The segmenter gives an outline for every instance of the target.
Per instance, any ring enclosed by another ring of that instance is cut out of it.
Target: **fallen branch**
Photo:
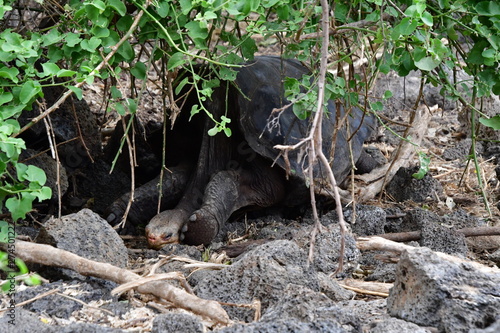
[[[474,227],[470,228],[466,228],[455,230],[462,234],[466,237],[489,236],[500,235],[500,227]],[[421,236],[421,231],[412,231],[410,232],[390,233],[378,235],[376,236],[386,239],[397,242],[403,242],[416,241],[420,240]]]
[[[364,251],[388,251],[398,253],[398,254],[406,250],[410,250],[414,248],[414,247],[404,244],[395,242],[381,237],[375,236],[369,237],[361,237],[357,239],[356,244],[359,250]]]
[[[16,240],[14,255],[25,261],[45,265],[71,269],[85,276],[92,276],[112,281],[121,284],[130,283],[144,278],[128,270],[117,267],[110,264],[98,262],[83,258],[70,252],[52,247],[48,245],[32,243]],[[177,307],[182,308],[212,320],[216,323],[227,325],[231,322],[226,312],[219,303],[215,301],[202,299],[181,289],[177,288],[162,281],[152,281],[135,287],[138,292],[145,294],[151,294],[155,296],[166,300]]]
[[[359,197],[359,201],[367,201],[374,198],[379,193],[382,191],[384,185],[392,179],[400,167],[407,166],[413,159],[416,149],[420,144],[427,131],[429,122],[431,117],[431,113],[438,109],[437,105],[429,108],[422,104],[416,111],[415,117],[412,123],[412,127],[407,134],[407,140],[403,140],[399,149],[394,152],[390,162],[366,174],[356,176],[356,178],[361,180],[368,184],[367,186],[363,187],[363,190]]]
[[[386,283],[370,281],[365,281],[354,279],[346,279],[338,283],[339,285],[348,290],[351,290],[357,293],[385,297],[389,297],[389,290],[394,285],[391,283]]]

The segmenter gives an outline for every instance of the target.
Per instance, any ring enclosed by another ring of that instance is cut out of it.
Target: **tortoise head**
[[[145,229],[147,240],[150,247],[156,250],[161,249],[165,244],[178,243],[183,240],[182,230],[186,220],[185,214],[179,210],[167,210],[153,217]]]

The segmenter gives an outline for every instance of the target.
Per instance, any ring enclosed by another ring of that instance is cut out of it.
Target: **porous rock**
[[[118,333],[127,332],[127,331],[115,328],[113,328],[91,323],[73,323],[69,325],[61,327],[57,327],[57,333],[87,333],[91,332],[108,333]]]
[[[314,253],[313,266],[317,271],[329,274],[335,271],[338,266],[338,261],[340,254],[340,244],[341,236],[340,229],[338,224],[329,224],[317,233],[314,248]],[[356,267],[360,256],[360,253],[356,246],[355,239],[351,233],[347,232],[345,239],[344,262],[344,273],[348,274]],[[299,244],[300,249],[309,249],[313,225],[306,228],[302,228],[295,233],[293,240]],[[322,220],[328,218],[326,215]]]
[[[421,234],[421,238],[419,242],[421,246],[431,248],[432,250],[464,257],[468,253],[468,249],[465,238],[463,234],[436,223],[427,223],[422,227]]]
[[[494,262],[498,266],[500,266],[500,249],[497,250],[489,255],[488,254],[488,259]]]
[[[464,235],[453,230],[452,217],[442,217],[432,212],[421,209],[416,209],[407,213],[401,225],[401,232],[420,230],[421,232],[421,237],[419,241],[419,245],[428,247],[432,250],[460,256],[465,256],[468,250]],[[463,221],[458,223],[467,223]]]
[[[479,328],[484,329],[491,325],[500,314],[500,270],[495,269],[447,255],[434,252],[426,248],[417,248],[403,252],[397,267],[395,284],[387,301],[388,311],[391,315],[421,325],[437,327],[441,332],[469,332],[469,330]]]
[[[186,332],[195,333],[203,333],[204,329],[202,324],[198,318],[192,315],[185,313],[167,313],[158,315],[154,318],[151,333],[182,333]]]
[[[403,332],[422,333],[430,333],[431,331],[415,324],[410,322],[395,318],[389,318],[384,320],[372,323],[370,326],[369,331],[371,333],[399,333]]]
[[[313,269],[307,266],[307,254],[293,242],[285,240],[277,240],[259,246],[244,254],[241,259],[223,270],[215,272],[199,272],[207,275],[203,277],[197,276],[198,281],[195,289],[197,296],[206,299],[213,299],[224,302],[244,304],[250,304],[256,299],[261,301],[263,314],[266,309],[280,300],[283,291],[289,283],[304,286],[315,291],[320,291],[319,281]],[[227,307],[228,314],[235,319],[249,321],[253,320],[254,311],[243,308]]]
[[[223,333],[244,332],[331,332],[333,333],[353,331],[352,323],[356,322],[353,317],[347,314],[330,299],[323,294],[312,290],[303,286],[292,284],[288,284],[285,289],[281,291],[280,300],[269,307],[266,312],[259,321],[244,325],[237,325],[218,331]]]
[[[74,312],[83,309],[83,304],[93,301],[116,299],[116,297],[111,296],[111,290],[117,285],[104,282],[105,281],[96,279],[89,282],[73,281],[70,283],[64,283],[59,281],[25,289],[16,293],[15,298],[17,304],[29,300],[31,300],[40,295],[57,289],[59,293],[54,293],[38,299],[27,304],[22,307],[26,310],[36,314],[42,314],[57,318],[65,319],[69,319]],[[70,295],[71,298],[66,297],[60,294]]]
[[[76,213],[64,216],[60,218],[52,218],[45,223],[36,240],[39,243],[49,244],[88,259],[111,264],[122,268],[126,267],[128,260],[127,250],[123,241],[112,227],[103,219],[100,216],[88,209],[84,209]],[[57,279],[61,279],[61,275],[72,278],[85,279],[83,276],[69,269],[64,269],[45,267],[44,269],[45,273]]]
[[[434,199],[443,195],[443,189],[441,185],[438,181],[427,174],[421,179],[417,179],[411,176],[418,171],[419,167],[417,165],[416,167],[406,168],[403,167],[398,170],[393,178],[386,187],[386,191],[395,201],[400,202],[411,200],[415,202],[423,202],[429,199]]]
[[[383,234],[386,222],[386,218],[387,214],[382,208],[374,206],[361,205],[357,205],[355,213],[353,213],[353,210],[346,210],[344,213],[346,222],[350,223],[352,232],[359,236],[367,236]]]
[[[487,327],[488,328],[480,329],[473,329],[468,332],[471,333],[496,333],[500,332],[500,317],[497,317],[494,323]]]
[[[215,331],[219,333],[264,333],[287,332],[302,332],[321,333],[325,332],[334,333],[343,333],[347,331],[341,327],[334,321],[304,322],[296,320],[280,319],[273,321],[260,321],[250,324],[239,324]]]
[[[355,292],[346,289],[340,286],[336,281],[326,274],[318,271],[318,275],[321,291],[323,293],[329,298],[335,301],[344,301],[352,299],[356,296]]]
[[[1,318],[0,316],[0,331],[5,332],[28,333],[36,332],[39,333],[49,333],[56,332],[55,328],[49,325],[42,322],[38,317],[38,316],[30,312],[19,307],[17,307],[9,316],[9,312],[5,312]]]

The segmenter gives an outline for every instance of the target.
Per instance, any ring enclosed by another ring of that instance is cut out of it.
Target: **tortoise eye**
[[[172,233],[168,233],[168,234],[161,235],[163,236],[161,237],[163,240],[167,240],[171,239],[173,235]]]

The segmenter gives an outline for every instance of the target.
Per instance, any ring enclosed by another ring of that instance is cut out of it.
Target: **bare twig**
[[[334,194],[341,233],[341,245],[338,266],[336,273],[343,270],[343,261],[345,245],[345,234],[347,230],[343,216],[341,200],[335,178],[327,159],[322,150],[322,120],[324,104],[324,98],[325,80],[327,68],[329,33],[329,6],[327,0],[321,0],[322,13],[321,26],[321,35],[322,41],[321,46],[320,71],[317,84],[318,86],[318,97],[317,108],[307,137],[299,141],[297,144],[289,146],[277,145],[273,147],[282,151],[285,161],[288,159],[288,152],[306,145],[306,149],[308,158],[308,172],[311,202],[315,226],[312,231],[310,245],[308,261],[312,262],[314,250],[315,237],[321,226],[317,211],[315,197],[314,170],[314,165],[319,161],[324,167],[327,173],[328,179]]]
[[[127,203],[127,205],[122,217],[120,223],[115,226],[114,229],[118,229],[124,227],[125,225],[128,214],[134,201],[135,193],[135,165],[136,167],[134,152],[134,148],[135,144],[132,144],[131,140],[130,140],[124,118],[122,116],[122,123],[125,137],[127,144],[129,155],[130,166],[131,174],[131,186],[130,197]],[[129,120],[131,124],[133,130],[133,115]]]

